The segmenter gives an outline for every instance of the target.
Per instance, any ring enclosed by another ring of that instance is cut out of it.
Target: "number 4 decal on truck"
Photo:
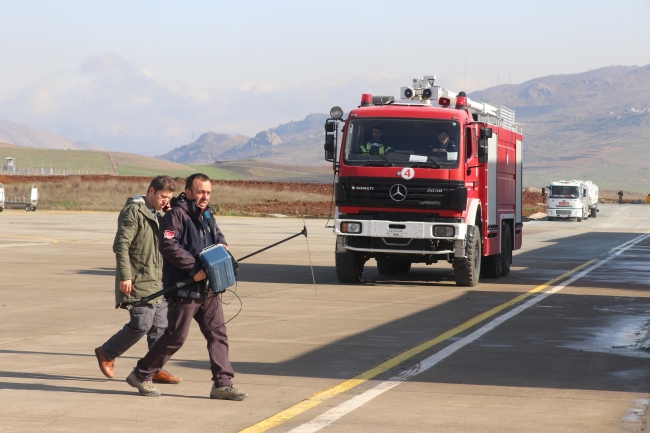
[[[409,180],[413,178],[415,174],[413,168],[406,168],[401,171],[401,177],[406,180]]]

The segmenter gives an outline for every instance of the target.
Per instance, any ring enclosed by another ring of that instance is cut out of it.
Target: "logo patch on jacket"
[[[173,239],[174,237],[174,231],[170,230],[165,230],[164,233],[164,238],[167,239]]]

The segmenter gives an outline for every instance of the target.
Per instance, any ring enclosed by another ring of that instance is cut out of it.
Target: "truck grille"
[[[453,194],[455,189],[464,187],[464,181],[430,180],[418,180],[362,178],[340,178],[336,192],[336,205],[343,205],[406,208],[435,209],[450,209]]]

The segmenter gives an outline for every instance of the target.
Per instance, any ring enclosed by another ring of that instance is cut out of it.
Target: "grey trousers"
[[[135,308],[128,310],[130,315],[130,321],[119,331],[106,342],[102,345],[101,350],[108,359],[113,360],[121,355],[134,345],[146,334],[149,350],[158,338],[162,336],[168,324],[167,317],[168,305],[164,299],[161,304],[151,304]]]

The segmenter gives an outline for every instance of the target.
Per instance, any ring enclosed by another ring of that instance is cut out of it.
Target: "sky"
[[[111,149],[151,155],[160,155],[208,131],[251,136],[279,124],[301,119],[310,113],[326,113],[336,104],[346,111],[358,105],[362,93],[395,95],[416,76],[437,75],[437,83],[454,91],[474,91],[500,84],[515,84],[551,74],[571,74],[614,65],[645,65],[650,63],[650,0],[590,1],[406,1],[213,1],[112,1],[108,2],[0,0],[0,119],[39,128],[66,137]]]

